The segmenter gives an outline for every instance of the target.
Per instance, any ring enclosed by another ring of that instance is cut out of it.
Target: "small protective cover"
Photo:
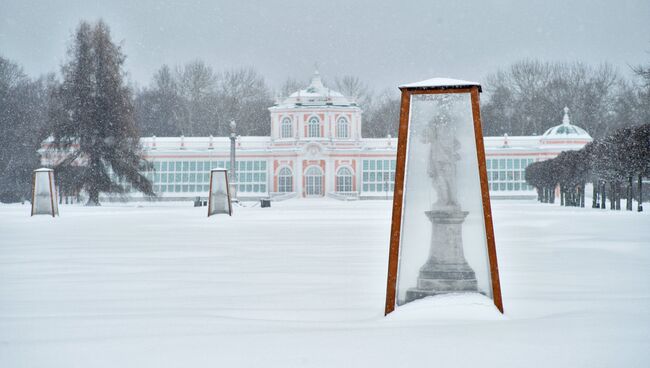
[[[45,168],[41,168],[34,171],[33,178],[32,210],[31,212],[32,216],[42,214],[55,216],[58,215],[58,204],[56,198],[56,189],[54,181],[54,174],[52,169]]]
[[[225,214],[232,215],[232,207],[229,187],[227,173],[227,169],[211,169],[208,207],[208,217],[215,214]]]

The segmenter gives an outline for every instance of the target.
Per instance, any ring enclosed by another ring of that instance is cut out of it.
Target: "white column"
[[[361,165],[362,163],[361,159],[356,158],[358,159],[354,159],[355,163],[355,168],[356,168],[355,172],[356,182],[356,190],[360,195],[362,191],[362,181],[361,183],[362,177],[362,169]]]
[[[294,187],[298,197],[302,197],[303,189],[303,171],[302,156],[298,155],[294,164]]]
[[[292,135],[295,140],[298,140],[299,136],[299,122],[298,124],[299,115],[295,114],[294,113],[291,117],[292,125]]]
[[[266,158],[266,162],[267,182],[267,191],[266,191],[269,196],[269,198],[272,191],[273,191],[274,173],[273,166],[274,160],[272,159]]]
[[[327,194],[327,192],[334,192],[335,190],[334,181],[335,183],[335,173],[336,167],[335,169],[334,161],[331,157],[327,157],[325,160],[325,176],[326,188],[325,194]]]

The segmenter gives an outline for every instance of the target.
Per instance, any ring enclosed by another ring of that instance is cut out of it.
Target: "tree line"
[[[548,128],[558,124],[562,117],[562,108],[568,106],[572,112],[572,122],[586,130],[593,138],[601,138],[608,135],[619,127],[643,124],[650,121],[650,102],[642,73],[637,73],[638,78],[627,80],[612,65],[604,64],[595,67],[583,63],[547,62],[536,60],[524,60],[515,63],[508,68],[488,76],[484,85],[489,98],[482,106],[481,113],[485,136],[498,136],[503,134],[532,136],[542,134]]]
[[[610,135],[593,141],[576,151],[565,151],[553,159],[532,163],[524,170],[527,183],[537,189],[539,202],[554,203],[556,190],[559,186],[560,204],[565,206],[586,207],[585,189],[588,182],[593,186],[592,208],[605,208],[609,198],[610,209],[621,210],[621,199],[626,198],[626,210],[633,210],[633,199],[637,199],[638,211],[642,211],[643,189],[643,177],[650,177],[650,123],[631,127],[619,128]]]
[[[47,121],[48,92],[53,82],[53,76],[47,75],[34,80],[26,75],[21,67],[0,55],[0,202],[10,203],[20,201],[30,197],[31,191],[30,186],[32,171],[40,165],[40,156],[37,152],[43,139],[48,135],[46,127]]]
[[[29,198],[32,170],[40,166],[41,154],[68,153],[55,169],[61,190],[67,194],[83,191],[89,193],[89,204],[97,204],[100,192],[124,193],[126,183],[145,193],[151,194],[151,183],[138,173],[149,165],[141,159],[139,140],[140,136],[223,136],[229,134],[229,121],[236,120],[239,135],[268,135],[270,127],[268,107],[297,90],[306,87],[309,82],[290,78],[275,91],[268,86],[263,76],[251,67],[217,71],[198,59],[181,66],[163,65],[155,72],[149,85],[138,89],[127,82],[123,49],[112,41],[108,25],[101,21],[93,23],[82,21],[71,38],[65,62],[58,74],[52,73],[33,79],[27,76],[19,65],[0,56],[0,202],[15,202]],[[560,108],[568,105],[573,110],[574,122],[598,138],[620,126],[630,126],[650,122],[648,68],[637,68],[642,83],[624,80],[611,66],[603,65],[595,68],[582,64],[548,63],[527,60],[489,76],[485,85],[487,97],[482,107],[485,135],[513,134],[518,135],[540,134],[545,128],[558,124]],[[357,77],[349,75],[326,80],[327,85],[356,100],[364,111],[363,137],[396,136],[399,114],[399,95],[395,87],[377,93]],[[45,138],[51,151],[40,149]]]
[[[248,136],[270,136],[270,116],[268,109],[276,102],[288,97],[292,93],[307,87],[309,81],[303,81],[289,77],[275,93],[266,83],[264,77],[251,67],[239,68],[218,72],[202,61],[196,60],[181,66],[171,67],[165,64],[155,73],[149,85],[135,92],[135,117],[141,136],[226,136],[230,133],[229,126],[230,121],[236,121],[238,134]],[[385,91],[376,95],[365,83],[355,76],[344,76],[325,83],[356,101],[365,111],[362,135],[366,137],[384,137],[396,134],[399,110],[398,94]]]
[[[30,197],[32,171],[41,166],[42,155],[64,155],[55,168],[60,196],[87,192],[90,204],[99,204],[99,193],[124,193],[128,184],[142,192],[152,195],[151,184],[140,172],[150,165],[141,158],[139,138],[143,136],[228,136],[230,120],[237,121],[238,135],[270,135],[270,117],[267,109],[275,102],[306,86],[309,82],[290,78],[274,94],[261,74],[251,67],[238,68],[218,72],[201,60],[195,60],[180,66],[163,65],[155,72],[149,85],[143,88],[136,88],[126,82],[128,78],[123,67],[126,56],[120,47],[111,38],[109,26],[101,20],[94,23],[82,21],[71,38],[65,61],[59,73],[50,73],[35,79],[28,77],[19,65],[0,55],[0,202],[24,201]],[[368,137],[383,137],[396,133],[399,107],[396,94],[383,93],[374,98],[373,92],[358,77],[344,76],[330,82],[347,96],[356,99],[365,111],[364,135]]]

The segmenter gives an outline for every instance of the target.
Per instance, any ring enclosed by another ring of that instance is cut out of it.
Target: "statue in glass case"
[[[436,108],[434,115],[419,133],[421,141],[429,145],[427,173],[431,180],[431,185],[437,200],[431,204],[431,210],[424,212],[432,224],[429,256],[426,262],[420,269],[416,287],[406,291],[406,303],[423,297],[447,293],[462,292],[478,292],[477,282],[474,270],[468,265],[463,252],[462,225],[469,212],[462,210],[458,201],[457,163],[460,159],[460,143],[456,136],[456,123],[453,111],[454,99],[450,96],[435,96]]]

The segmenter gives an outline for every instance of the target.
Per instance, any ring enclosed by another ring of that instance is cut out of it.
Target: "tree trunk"
[[[551,187],[550,189],[549,187],[550,195],[550,203],[553,204],[555,203],[555,187]]]
[[[643,210],[643,205],[642,207],[643,199],[642,176],[643,175],[639,174],[638,179],[638,205],[637,210],[638,212],[642,212]]]
[[[586,187],[586,183],[583,182],[581,185],[580,198],[580,207],[584,208],[585,207],[586,193],[585,195]]]
[[[606,199],[607,195],[606,190],[606,182],[603,182],[601,188],[602,193],[601,202],[601,209],[606,209]]]
[[[89,196],[88,201],[86,204],[86,206],[100,206],[99,197],[99,192],[94,190],[93,191],[89,191]]]
[[[578,206],[577,205],[578,191],[580,190],[576,187],[574,187],[571,192],[570,195],[570,205],[574,207]]]
[[[631,211],[632,211],[633,191],[633,180],[632,176],[629,176],[628,178],[627,195],[626,210]]]
[[[562,185],[561,187],[560,185],[560,205],[563,206],[567,205],[566,201],[566,197],[565,190]]]
[[[592,184],[593,189],[592,194],[592,208],[599,208],[599,203],[598,199],[599,195],[598,184],[595,180]]]
[[[620,210],[621,208],[621,199],[622,195],[621,184],[618,180],[615,185],[616,187],[616,210]]]

